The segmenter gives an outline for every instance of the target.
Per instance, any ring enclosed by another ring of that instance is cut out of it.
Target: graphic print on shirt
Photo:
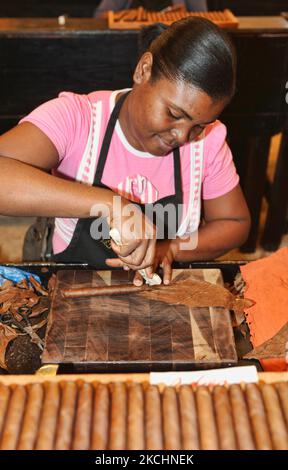
[[[119,183],[117,187],[117,192],[122,196],[136,203],[155,203],[158,199],[158,191],[153,185],[150,180],[141,174],[139,174],[132,176],[127,176],[125,180]]]

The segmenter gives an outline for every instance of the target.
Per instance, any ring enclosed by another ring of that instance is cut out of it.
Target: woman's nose
[[[180,146],[193,141],[202,131],[203,129],[199,127],[198,129],[193,128],[189,127],[185,128],[184,127],[174,128],[171,132],[172,137],[173,135],[173,141],[174,141]]]
[[[173,139],[179,146],[183,145],[188,142],[190,141],[189,136],[190,132],[189,129],[187,129],[182,127],[180,128],[175,128],[171,130],[171,134],[173,138]]]

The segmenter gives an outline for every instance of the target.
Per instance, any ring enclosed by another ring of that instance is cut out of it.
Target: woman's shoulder
[[[85,108],[90,109],[91,105],[95,105],[98,101],[110,103],[109,102],[110,97],[113,92],[109,90],[101,90],[97,91],[94,91],[87,94],[83,94],[77,93],[70,91],[64,91],[60,93],[56,99],[60,105],[68,107],[77,109],[81,108],[81,109],[85,110]]]
[[[225,142],[227,135],[227,129],[224,123],[217,119],[212,123],[208,125],[205,129],[205,134],[204,141],[206,145],[213,145]]]
[[[211,163],[221,155],[226,152],[229,147],[226,141],[227,133],[227,129],[224,123],[223,124],[220,120],[216,120],[216,121],[212,123],[205,128],[204,135],[204,159],[207,164]]]

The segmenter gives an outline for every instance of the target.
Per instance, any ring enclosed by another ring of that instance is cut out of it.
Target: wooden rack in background
[[[158,12],[148,11],[141,7],[136,9],[124,10],[118,12],[108,11],[108,25],[110,29],[140,29],[144,26],[148,26],[158,22],[169,25],[181,19],[196,16],[203,17],[213,22],[223,28],[238,28],[238,20],[228,8],[222,11],[200,12],[188,12],[184,9],[179,9],[175,10]]]

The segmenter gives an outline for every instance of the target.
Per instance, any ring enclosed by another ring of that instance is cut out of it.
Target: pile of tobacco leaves
[[[0,373],[21,374],[35,372],[41,365],[41,355],[44,345],[44,339],[50,302],[50,294],[51,290],[48,284],[48,290],[31,275],[29,279],[24,279],[17,283],[10,280],[5,281],[0,288]]]

